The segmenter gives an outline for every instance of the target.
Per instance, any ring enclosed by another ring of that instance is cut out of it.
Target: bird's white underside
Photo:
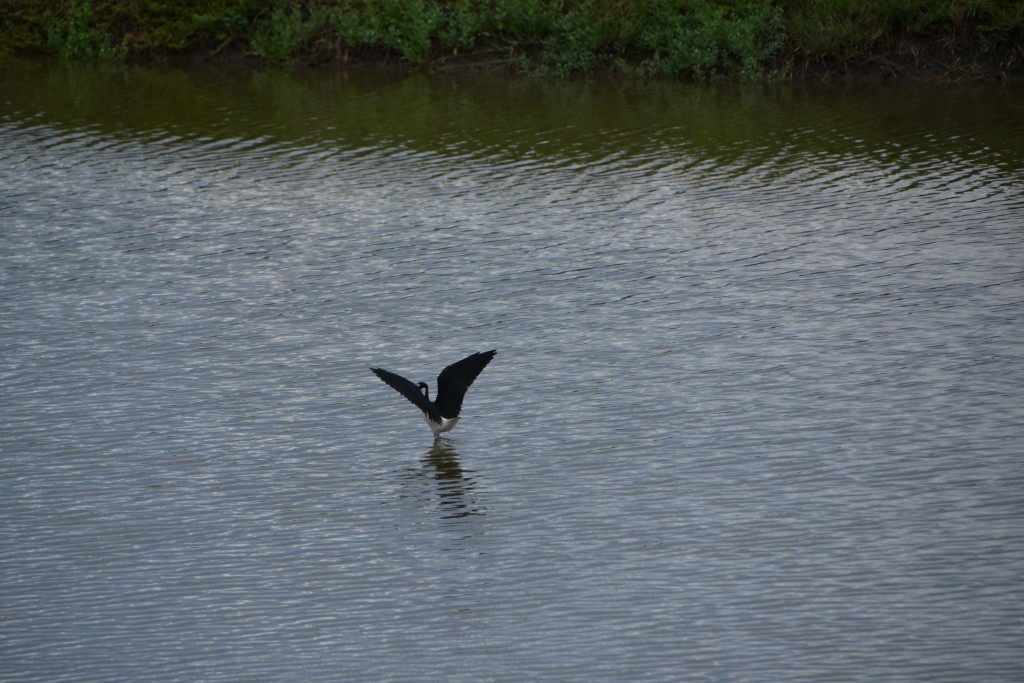
[[[426,413],[422,413],[424,418],[436,438],[441,433],[452,430],[456,425],[459,419],[458,417],[447,419],[442,419],[442,422],[438,423],[431,420]]]

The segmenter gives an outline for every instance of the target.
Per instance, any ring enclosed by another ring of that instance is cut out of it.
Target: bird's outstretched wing
[[[381,368],[370,368],[379,378],[394,389],[427,414],[430,419],[435,422],[442,422],[437,410],[420,391],[418,387],[406,378]]]
[[[481,372],[495,356],[496,350],[476,353],[445,368],[437,378],[437,391],[434,404],[441,416],[447,419],[458,417],[466,391]]]

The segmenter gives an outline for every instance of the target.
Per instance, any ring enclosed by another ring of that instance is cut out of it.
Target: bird
[[[473,382],[494,357],[497,350],[491,350],[473,354],[444,368],[437,377],[436,398],[432,402],[429,397],[429,386],[423,382],[416,384],[397,374],[381,368],[369,368],[375,375],[402,395],[422,411],[424,418],[434,435],[435,441],[439,438],[441,433],[452,430],[458,422],[463,400],[467,391]]]

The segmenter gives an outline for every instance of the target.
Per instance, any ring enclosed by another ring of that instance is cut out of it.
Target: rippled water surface
[[[1024,670],[1024,95],[1004,89],[722,87],[475,81],[304,73],[92,69],[7,61],[0,68],[0,678],[6,681],[532,681],[1021,681]],[[377,365],[432,384],[441,367],[469,353],[494,348],[499,353],[468,394],[461,425],[438,447],[414,407],[367,371]]]

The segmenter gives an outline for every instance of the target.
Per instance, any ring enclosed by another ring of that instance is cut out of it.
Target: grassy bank
[[[199,59],[250,59],[263,62],[300,64],[384,63],[425,70],[457,68],[574,77],[608,71],[635,75],[699,79],[824,78],[853,74],[931,78],[1020,78],[1024,72],[1024,0],[688,0],[132,0],[0,0],[0,50],[7,53],[50,53],[70,59],[115,61],[183,56]]]

